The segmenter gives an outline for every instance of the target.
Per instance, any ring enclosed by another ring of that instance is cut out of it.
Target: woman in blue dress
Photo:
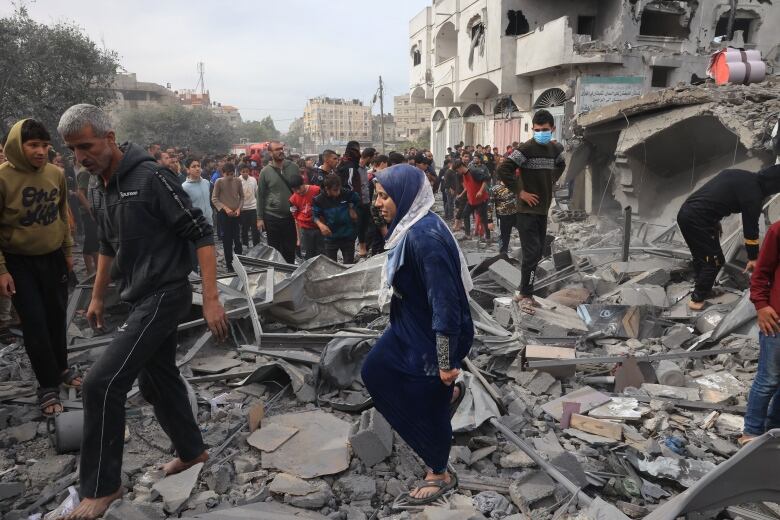
[[[379,303],[384,303],[390,297],[390,325],[367,356],[362,369],[362,379],[373,399],[375,407],[427,465],[426,478],[409,493],[409,503],[422,505],[433,502],[457,487],[457,476],[446,471],[452,436],[450,407],[462,398],[463,387],[454,385],[462,362],[471,347],[474,331],[468,301],[468,293],[473,287],[463,255],[446,224],[431,210],[434,200],[433,192],[423,173],[413,166],[402,164],[387,169],[377,174],[376,205],[389,225],[387,237],[388,258],[383,271],[383,292]]]

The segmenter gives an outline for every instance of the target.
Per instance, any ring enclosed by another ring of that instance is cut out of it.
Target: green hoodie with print
[[[48,254],[62,247],[66,257],[70,257],[73,244],[68,223],[67,186],[64,173],[54,165],[48,163],[36,170],[24,155],[21,135],[23,120],[16,123],[10,130],[4,150],[6,161],[0,165],[0,274],[7,273],[5,253],[34,256]]]

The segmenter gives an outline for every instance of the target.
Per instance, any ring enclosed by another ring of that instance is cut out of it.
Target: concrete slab
[[[499,260],[491,265],[488,270],[489,277],[508,291],[513,292],[520,286],[522,274],[521,271],[513,266],[508,262],[504,260]]]
[[[164,509],[171,514],[175,513],[189,498],[198,480],[201,471],[204,465],[203,463],[199,463],[185,471],[177,474],[166,477],[153,485],[152,489],[156,491],[162,496],[164,503]]]
[[[562,415],[564,402],[573,402],[580,403],[580,413],[584,414],[590,410],[606,403],[610,402],[611,398],[589,386],[585,386],[542,405],[542,409],[548,414],[560,422]]]
[[[363,463],[370,467],[380,462],[392,454],[393,442],[393,435],[391,427],[384,417],[374,408],[363,412],[359,421],[353,428],[349,441],[355,454],[360,458]]]
[[[226,356],[208,356],[204,357],[198,358],[190,362],[190,366],[194,373],[195,372],[210,374],[215,374],[224,372],[232,368],[242,365],[242,362],[238,359],[230,358]]]
[[[264,452],[271,452],[277,449],[300,431],[296,428],[291,428],[276,424],[269,424],[256,430],[247,438],[247,442],[252,446]]]
[[[347,441],[352,425],[331,414],[318,410],[299,413],[285,414],[267,418],[266,423],[299,429],[298,433],[276,450],[263,454],[261,466],[265,469],[274,468],[304,478],[311,478],[339,473],[349,467],[350,456]]]

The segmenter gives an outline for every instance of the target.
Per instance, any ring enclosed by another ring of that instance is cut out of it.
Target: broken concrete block
[[[27,442],[35,438],[37,434],[38,423],[34,422],[27,422],[23,424],[5,429],[0,432],[0,447],[10,447],[19,443]]]
[[[493,318],[503,327],[506,328],[512,324],[512,312],[513,298],[509,297],[494,298]]]
[[[154,484],[153,489],[159,493],[163,498],[165,511],[172,514],[178,511],[181,506],[189,499],[193,489],[197,483],[200,473],[204,465],[203,463],[199,463],[180,473],[166,477],[160,481]]]
[[[561,397],[542,405],[542,409],[548,414],[560,422],[562,415],[564,402],[575,402],[580,403],[580,413],[585,413],[592,409],[602,405],[611,401],[610,397],[588,386],[584,386]]]
[[[28,470],[28,475],[34,483],[49,483],[57,480],[72,472],[75,466],[76,460],[75,456],[71,455],[56,455],[58,456],[48,457],[40,460],[31,466]]]
[[[558,453],[550,459],[550,463],[554,466],[579,487],[583,488],[587,486],[589,483],[587,476],[582,466],[575,456],[571,453],[566,451]]]
[[[393,442],[392,429],[386,420],[374,407],[363,412],[358,423],[354,427],[349,440],[354,452],[366,466],[372,466],[380,462],[392,454]]]
[[[699,390],[695,388],[677,387],[655,384],[643,383],[639,389],[642,390],[652,397],[662,397],[694,401],[700,400]]]
[[[540,395],[546,393],[551,386],[556,382],[555,378],[547,372],[537,372],[533,379],[526,385],[526,389],[535,395]]]
[[[26,488],[25,484],[22,482],[0,482],[0,501],[6,500],[23,494]]]
[[[646,260],[631,260],[627,262],[615,262],[610,265],[611,270],[613,271],[618,280],[624,279],[625,280],[636,277],[648,271],[659,269],[665,270],[670,273],[682,272],[687,269],[685,262],[681,261],[662,258],[654,258]]]
[[[625,284],[619,288],[617,303],[630,306],[650,305],[662,308],[666,308],[669,306],[665,289],[661,286],[647,285],[629,285]]]
[[[665,335],[661,339],[662,344],[670,350],[681,348],[686,342],[695,337],[686,325],[678,324],[667,330]]]
[[[349,475],[338,479],[333,486],[333,492],[341,501],[351,502],[367,500],[372,500],[376,493],[376,481],[372,478],[366,475]]]
[[[501,467],[506,469],[521,468],[527,468],[535,466],[536,464],[526,453],[521,450],[517,450],[501,457],[499,463]]]
[[[694,384],[698,386],[700,391],[702,400],[706,402],[717,403],[723,403],[731,400],[745,392],[745,387],[738,379],[728,372],[719,372],[702,376],[694,380]]]
[[[636,276],[628,281],[627,284],[639,284],[663,286],[665,287],[669,282],[671,278],[669,270],[662,268],[656,268],[644,272]]]
[[[281,446],[296,434],[300,430],[275,424],[270,424],[256,430],[247,438],[247,442],[252,446],[264,452],[272,452]]]
[[[160,505],[142,504],[127,501],[123,499],[114,502],[103,516],[103,520],[157,520],[165,516],[159,506]]]
[[[670,479],[675,481],[686,488],[691,486],[710,472],[714,470],[716,466],[712,462],[693,459],[658,457],[652,460],[646,460],[630,457],[629,460],[639,471],[655,477],[661,477]]]
[[[629,397],[612,397],[611,401],[603,405],[593,409],[588,412],[588,416],[597,419],[620,420],[639,420],[647,409],[640,408],[638,399]]]
[[[534,503],[552,495],[555,491],[555,483],[546,473],[539,471],[529,473],[511,483],[509,489],[509,493],[513,503],[519,507],[524,504],[533,505]]]
[[[546,299],[572,309],[576,309],[578,305],[585,303],[589,300],[591,294],[589,290],[583,287],[568,287],[555,292],[546,297]]]
[[[488,270],[489,277],[508,291],[513,292],[520,286],[522,274],[521,271],[513,266],[505,260],[499,260],[491,265]]]
[[[272,493],[279,494],[287,494],[295,496],[302,496],[307,495],[316,491],[316,488],[308,482],[293,475],[285,473],[279,473],[269,485],[269,489]]]
[[[302,496],[290,496],[290,504],[296,507],[315,510],[323,507],[333,499],[333,494],[327,483],[321,480],[311,481],[315,488],[315,491],[309,494]]]
[[[670,360],[661,360],[658,364],[655,370],[657,380],[662,385],[677,387],[681,387],[685,385],[685,377],[679,366],[674,362]]]

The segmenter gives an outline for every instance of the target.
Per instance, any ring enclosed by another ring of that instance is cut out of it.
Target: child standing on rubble
[[[338,252],[341,251],[344,264],[353,264],[355,254],[356,224],[358,219],[357,208],[360,203],[360,196],[354,191],[343,189],[340,177],[335,174],[330,174],[325,179],[322,192],[314,198],[313,213],[313,220],[324,237],[324,254],[332,260],[337,261]]]
[[[780,427],[780,335],[780,275],[780,222],[776,222],[768,229],[751,278],[750,297],[757,311],[758,318],[760,351],[757,370],[749,394],[745,418],[743,435],[737,440],[740,445],[744,445],[771,429]]]
[[[467,295],[473,286],[461,251],[444,221],[431,211],[434,200],[433,191],[423,172],[411,165],[398,165],[377,173],[376,204],[389,226],[387,241],[388,256],[383,270],[380,306],[390,295],[390,325],[365,359],[362,369],[362,378],[378,410],[428,467],[427,475],[405,498],[410,506],[430,504],[458,487],[457,476],[447,470],[452,435],[451,418],[464,394],[464,384],[455,382],[462,362],[471,347],[474,331]]]

